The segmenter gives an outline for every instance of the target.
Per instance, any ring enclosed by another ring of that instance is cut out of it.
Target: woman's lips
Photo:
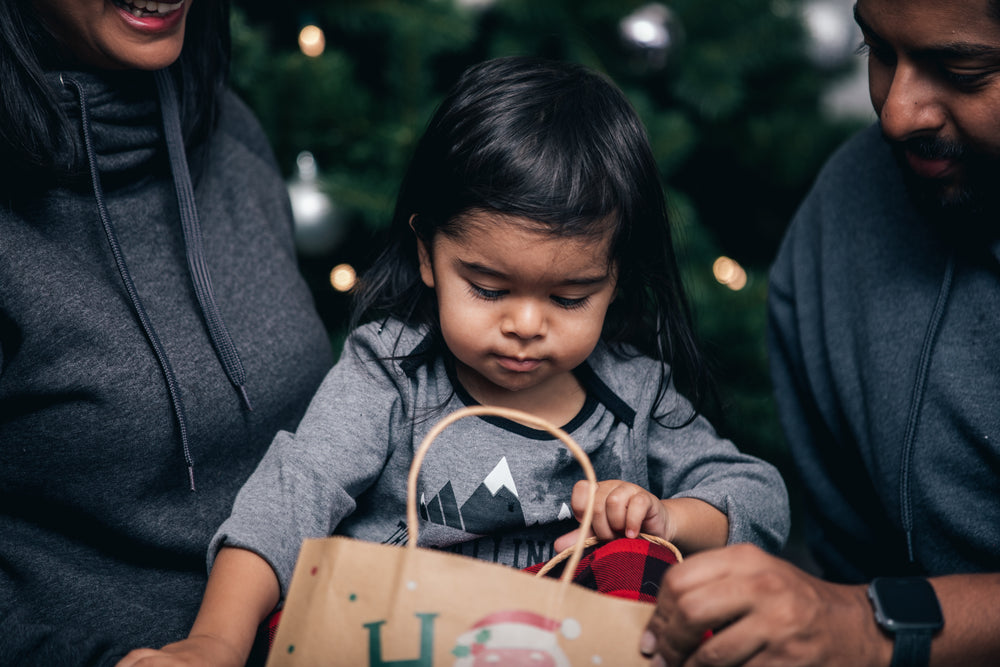
[[[132,27],[145,32],[159,32],[169,30],[175,27],[184,18],[184,1],[168,3],[164,2],[146,2],[142,0],[127,2],[123,0],[115,0],[114,4],[125,21]]]

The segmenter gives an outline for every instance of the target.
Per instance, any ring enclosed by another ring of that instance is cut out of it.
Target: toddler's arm
[[[620,480],[606,480],[598,483],[595,500],[592,533],[601,540],[608,540],[623,536],[633,538],[641,532],[657,536],[672,542],[684,553],[688,553],[723,546],[727,543],[729,526],[726,515],[708,503],[694,498],[660,499],[640,486]],[[588,481],[582,480],[574,486],[571,505],[577,520],[582,517],[586,508]],[[578,530],[558,538],[554,546],[557,551],[570,547],[577,540]]]
[[[244,549],[223,547],[219,552],[214,562],[200,609],[187,639],[165,646],[161,649],[136,649],[122,659],[116,667],[167,667],[171,665],[202,665],[214,667],[240,667],[246,663],[259,625],[274,608],[280,596],[278,580],[269,564],[257,554]]]

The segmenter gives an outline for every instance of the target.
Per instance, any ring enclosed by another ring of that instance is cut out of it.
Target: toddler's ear
[[[430,251],[424,242],[416,232],[414,228],[414,220],[416,216],[414,213],[409,220],[409,224],[416,237],[419,265],[422,280],[427,287],[434,289],[434,281],[433,266]]]

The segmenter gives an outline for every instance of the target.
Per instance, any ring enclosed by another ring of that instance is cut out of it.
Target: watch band
[[[928,629],[899,630],[894,636],[894,647],[890,667],[927,667],[929,662],[932,634],[932,630]]]

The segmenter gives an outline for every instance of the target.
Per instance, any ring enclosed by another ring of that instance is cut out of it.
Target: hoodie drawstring
[[[72,86],[77,92],[81,113],[82,133],[94,192],[101,221],[117,268],[135,313],[152,348],[165,378],[170,400],[178,425],[191,491],[195,490],[193,471],[194,465],[189,446],[186,418],[174,371],[144,308],[124,259],[118,239],[107,210],[92,141],[89,113],[85,91],[77,81],[68,77],[61,77],[61,81]]]
[[[217,306],[207,263],[204,256],[204,245],[191,181],[187,163],[174,84],[168,70],[164,69],[154,73],[161,104],[165,136],[179,208],[189,270],[200,307],[218,358],[231,382],[241,397],[248,410],[253,410],[245,388],[246,374],[239,355]]]
[[[927,382],[931,355],[949,296],[955,268],[955,258],[952,254],[948,259],[933,311],[926,328],[916,377],[910,402],[909,411],[902,449],[899,490],[900,496],[901,518],[906,538],[909,563],[915,563],[913,547],[913,514],[910,493],[910,471],[917,426]]]

